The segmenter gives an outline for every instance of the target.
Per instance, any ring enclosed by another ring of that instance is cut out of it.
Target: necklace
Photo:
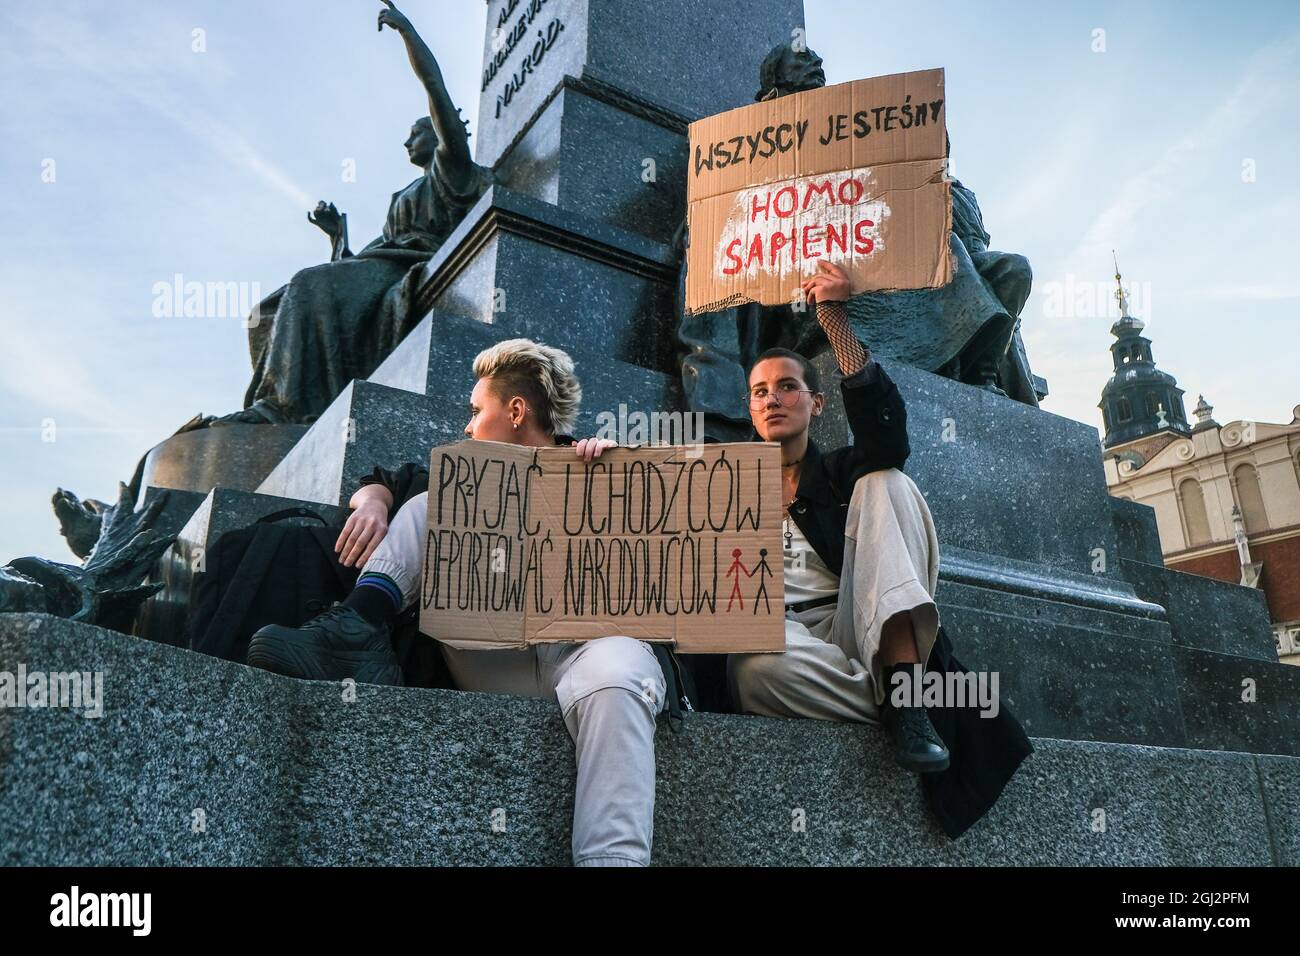
[[[795,495],[788,501],[783,503],[783,515],[788,521],[789,513],[789,507],[797,498],[797,488]],[[792,468],[802,463],[803,457],[781,465],[782,469]],[[787,533],[787,539],[790,537]],[[785,481],[783,475],[783,482]]]

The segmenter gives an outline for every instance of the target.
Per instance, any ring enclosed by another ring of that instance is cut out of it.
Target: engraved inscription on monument
[[[477,161],[489,166],[495,163],[566,73],[581,74],[584,42],[578,8],[584,5],[582,0],[492,0],[488,13],[488,27],[482,72]]]

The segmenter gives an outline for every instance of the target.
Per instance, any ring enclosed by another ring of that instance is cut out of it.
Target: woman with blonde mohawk
[[[576,866],[638,866],[650,862],[655,788],[654,735],[656,717],[665,705],[667,687],[663,668],[650,645],[626,636],[611,636],[574,644],[546,644],[523,650],[464,650],[442,645],[443,654],[458,689],[556,699],[576,747],[577,776],[572,845]],[[378,467],[349,501],[352,512],[335,546],[341,564],[363,568],[348,598],[298,629],[273,625],[258,630],[249,645],[248,664],[299,678],[397,684],[401,673],[389,637],[390,624],[419,594],[427,526],[428,469],[413,462],[392,473]],[[471,438],[533,446],[572,445],[577,456],[591,462],[615,443],[593,438],[575,442],[565,434],[576,422],[582,394],[571,357],[561,350],[525,339],[512,339],[480,352],[473,365],[475,377],[465,434]]]

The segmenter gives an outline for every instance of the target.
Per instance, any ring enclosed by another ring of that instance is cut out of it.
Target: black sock
[[[342,603],[356,611],[369,623],[378,626],[387,624],[399,612],[390,595],[383,589],[371,586],[360,586],[355,588]]]

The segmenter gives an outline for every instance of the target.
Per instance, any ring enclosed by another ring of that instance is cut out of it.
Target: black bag
[[[265,516],[253,525],[220,535],[206,557],[205,570],[194,578],[184,645],[202,653],[244,663],[251,635],[270,623],[296,628],[348,596],[354,586],[360,570],[342,566],[333,548],[342,528],[328,526],[322,517],[306,508],[291,508]],[[390,635],[406,686],[451,688],[453,684],[437,642],[419,633],[416,609],[412,607],[391,622]],[[318,525],[283,524],[290,519],[314,520]]]
[[[250,526],[222,534],[205,555],[204,570],[195,576],[191,589],[185,645],[196,651],[243,664],[252,634],[269,623],[296,628],[347,596],[356,581],[358,570],[341,566],[333,549],[340,529],[328,527],[324,519],[306,508],[293,508],[269,514]],[[284,524],[288,519],[313,519],[318,525]]]

